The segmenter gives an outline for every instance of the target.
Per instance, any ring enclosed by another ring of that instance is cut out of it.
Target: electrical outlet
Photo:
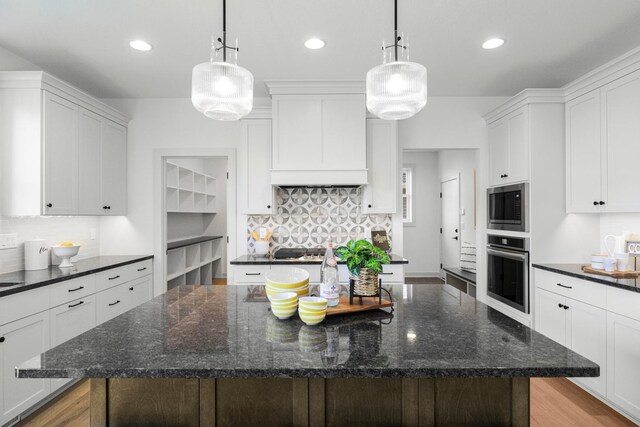
[[[9,249],[16,248],[17,246],[17,234],[13,233],[11,234],[1,234],[0,237],[0,250],[5,249]]]
[[[96,229],[94,228],[90,228],[90,238],[91,240],[95,240],[96,238]]]

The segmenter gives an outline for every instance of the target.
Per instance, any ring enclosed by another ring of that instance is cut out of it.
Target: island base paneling
[[[376,426],[450,426],[454,425],[529,426],[529,378],[261,378],[183,379],[170,378],[152,379],[91,379],[91,426],[124,425],[196,425],[205,426],[278,425],[313,426]]]

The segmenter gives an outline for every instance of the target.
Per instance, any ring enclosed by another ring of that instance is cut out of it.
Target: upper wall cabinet
[[[367,183],[366,158],[366,111],[363,83],[350,83],[344,86],[334,83],[323,85],[316,82],[266,82],[272,97],[273,139],[271,183],[275,185],[359,185]]]
[[[48,74],[41,72],[0,72],[0,148],[2,204],[0,210],[5,215],[126,215],[127,194],[126,189],[127,163],[127,117],[110,107]]]
[[[248,119],[242,121],[243,137],[241,148],[241,155],[245,160],[246,169],[239,180],[240,194],[239,193],[240,208],[243,213],[268,215],[273,213],[273,189],[270,178],[271,168],[271,140],[272,136],[271,119]]]
[[[640,156],[640,74],[639,70],[567,102],[566,107],[567,192],[566,207],[568,212],[640,212],[640,193],[636,191],[629,191],[636,179],[635,171],[637,160]]]
[[[503,185],[515,182],[525,181],[529,180],[529,107],[525,105],[493,122],[488,125],[489,165],[489,181],[491,186]]]
[[[362,212],[369,214],[388,214],[397,212],[399,179],[398,174],[398,153],[397,122],[378,119],[367,119],[367,151],[368,183],[364,188],[364,195],[362,205]]]

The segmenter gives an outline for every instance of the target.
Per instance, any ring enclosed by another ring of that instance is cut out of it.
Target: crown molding
[[[495,109],[483,116],[486,123],[490,123],[526,105],[533,104],[551,104],[558,103],[560,104],[565,102],[564,89],[558,89],[542,88],[540,89],[526,89],[520,92]]]
[[[347,80],[325,81],[320,80],[314,81],[297,81],[275,80],[268,80],[264,82],[270,96],[277,95],[314,94],[365,94],[365,82],[362,80]]]
[[[0,71],[0,88],[5,89],[11,88],[18,89],[36,89],[45,90],[63,97],[83,107],[97,111],[106,118],[126,126],[130,120],[130,117],[81,90],[58,78],[43,71]]]

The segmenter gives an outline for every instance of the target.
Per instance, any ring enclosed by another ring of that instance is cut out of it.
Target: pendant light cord
[[[398,45],[399,41],[398,33],[397,4],[397,0],[394,0],[394,49],[395,61],[398,61]],[[227,0],[222,0],[225,1]]]
[[[226,62],[226,0],[223,0],[223,38],[222,42],[223,46],[222,45],[223,51],[223,61]]]

